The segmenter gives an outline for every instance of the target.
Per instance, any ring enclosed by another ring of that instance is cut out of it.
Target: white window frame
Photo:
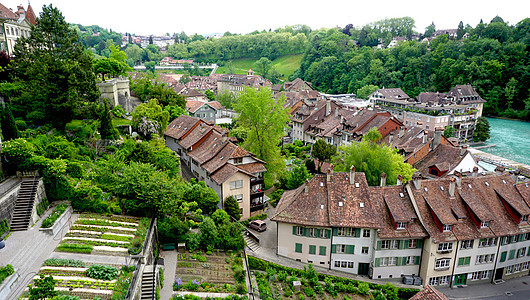
[[[315,237],[317,236],[317,232],[316,228],[309,228],[309,237]]]
[[[390,240],[390,246],[389,244],[390,248],[388,249],[399,249],[399,240]]]
[[[461,242],[461,246],[460,249],[472,249],[474,244],[474,240],[465,240]]]
[[[447,252],[445,251],[451,252],[453,249],[453,242],[446,242],[438,244],[438,252]]]
[[[452,231],[453,225],[443,225],[443,232],[450,232]]]
[[[479,247],[485,247],[496,246],[497,244],[497,238],[495,237],[491,238],[487,238],[481,242],[479,240]]]
[[[397,223],[396,228],[397,230],[401,230],[406,229],[407,223],[408,222],[397,222],[396,225]]]
[[[243,184],[243,180],[234,180],[236,181],[231,181],[230,184],[230,189],[232,190],[242,188]]]
[[[416,239],[410,239],[408,242],[408,248],[417,248],[417,244],[418,240]]]
[[[411,265],[415,264],[415,261],[416,257],[414,256],[408,256],[407,259],[406,263],[407,265]]]
[[[369,254],[369,247],[362,247],[361,250],[361,254],[365,254],[365,255]]]
[[[346,251],[346,245],[344,244],[337,244],[336,247],[336,253],[345,253]]]
[[[363,237],[368,238],[369,238],[371,234],[370,235],[370,230],[368,229],[363,229]]]
[[[451,259],[449,258],[440,258],[435,261],[435,270],[444,269],[448,269],[450,266]]]
[[[397,259],[399,258],[395,257],[389,257],[388,264],[389,266],[393,266],[397,265]]]
[[[243,200],[243,194],[236,194],[238,195],[234,195],[234,199],[235,198],[237,202],[242,202]]]
[[[324,230],[320,230],[320,236],[318,237],[323,238],[328,238],[328,230],[322,229]]]
[[[489,223],[491,222],[488,221],[485,221],[481,222],[480,228],[482,229],[483,228],[487,228],[489,227]]]
[[[301,226],[297,226],[296,231],[296,235],[301,236],[305,235],[304,234],[304,228]]]

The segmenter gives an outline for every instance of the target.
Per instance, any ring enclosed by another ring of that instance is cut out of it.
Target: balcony
[[[257,203],[255,204],[251,203],[250,212],[254,212],[259,210],[263,210],[265,208],[265,204],[263,203]]]
[[[253,199],[260,198],[262,202],[263,201],[263,197],[264,193],[263,191],[258,189],[259,190],[254,191],[252,190],[250,191],[250,195],[251,203]]]
[[[260,177],[261,178],[252,178],[250,181],[250,185],[252,186],[260,184],[264,184],[264,178]]]

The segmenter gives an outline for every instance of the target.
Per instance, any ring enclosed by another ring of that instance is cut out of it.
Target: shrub
[[[190,256],[194,259],[198,260],[200,262],[206,262],[207,260],[207,258],[203,256],[198,253],[194,254],[193,254]]]
[[[306,287],[305,289],[304,287],[304,292],[307,296],[311,298],[315,296],[315,291],[310,287]]]
[[[53,212],[44,219],[41,225],[41,228],[47,228],[52,227],[57,219],[64,213],[68,206],[67,204],[59,204],[59,205],[55,207]]]
[[[96,279],[107,280],[112,280],[118,277],[118,269],[114,267],[105,265],[94,264],[88,268],[86,272],[88,277]]]
[[[77,296],[63,295],[59,296],[58,296],[53,299],[55,300],[79,300],[81,299]]]
[[[14,273],[14,269],[12,265],[8,264],[6,266],[2,267],[0,267],[0,284],[8,277]]]
[[[0,221],[0,238],[5,232],[9,231],[9,225],[7,221],[7,219],[2,219],[4,220]]]
[[[62,243],[57,247],[57,251],[67,252],[84,253],[91,253],[94,246],[90,245],[83,244],[69,243]]]
[[[375,290],[371,292],[371,294],[374,300],[386,300],[385,296],[379,291],[377,290]]]
[[[247,289],[245,285],[241,284],[238,284],[236,287],[236,293],[239,294],[245,294],[247,293]]]
[[[45,260],[43,265],[46,266],[51,266],[70,267],[84,267],[86,266],[84,262],[79,260],[67,259],[55,258],[52,258]]]
[[[360,284],[359,282],[358,290],[359,288],[359,293],[362,295],[368,295],[368,294],[370,290],[368,283],[362,282]]]
[[[111,300],[120,300],[125,299],[126,294],[130,284],[135,266],[123,266],[120,274],[117,281],[114,286],[113,292],[111,298]]]

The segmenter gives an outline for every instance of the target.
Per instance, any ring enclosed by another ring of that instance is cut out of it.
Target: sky
[[[416,21],[416,31],[423,33],[426,26],[434,22],[437,29],[457,28],[459,21],[474,27],[483,19],[486,23],[499,14],[508,24],[515,24],[525,18],[530,17],[530,1],[526,0],[454,0],[436,1],[414,0],[326,0],[322,1],[308,0],[269,0],[265,1],[231,0],[152,0],[148,1],[128,0],[91,0],[87,1],[71,0],[30,0],[37,17],[44,4],[51,4],[60,9],[68,22],[84,25],[96,25],[122,33],[134,33],[142,35],[160,35],[184,31],[189,35],[196,33],[203,34],[231,32],[244,34],[257,30],[272,30],[287,25],[304,24],[309,25],[312,29],[337,27],[343,27],[347,24],[358,26],[386,18],[410,16]],[[0,0],[3,5],[16,11],[16,6],[22,4],[26,9],[28,0]]]

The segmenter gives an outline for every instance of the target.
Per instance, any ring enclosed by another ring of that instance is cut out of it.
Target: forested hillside
[[[411,98],[423,91],[435,91],[446,92],[456,84],[472,84],[487,102],[485,106],[485,113],[489,115],[508,117],[530,120],[530,101],[529,97],[530,77],[529,57],[530,43],[530,18],[525,19],[513,26],[505,24],[500,17],[496,17],[490,24],[480,23],[475,28],[459,26],[461,30],[468,32],[469,38],[449,39],[447,35],[441,35],[430,42],[406,41],[393,48],[382,50],[371,47],[357,47],[356,43],[368,45],[375,39],[388,40],[388,30],[382,31],[380,26],[364,27],[360,30],[353,28],[315,30],[309,36],[309,45],[303,57],[300,68],[290,78],[300,77],[311,82],[320,91],[330,93],[355,93],[364,86],[373,85],[380,87],[401,87]],[[402,26],[398,34],[409,34],[406,26]]]

